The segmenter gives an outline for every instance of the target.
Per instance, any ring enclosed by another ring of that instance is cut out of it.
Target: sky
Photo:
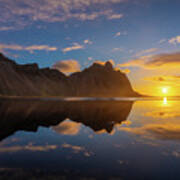
[[[0,0],[0,52],[12,59],[21,64],[32,63],[38,63],[39,67],[56,67],[66,74],[79,71],[89,66],[95,61],[104,62],[109,60],[113,63],[114,67],[126,73],[130,80],[134,89],[141,93],[151,95],[163,95],[163,88],[167,90],[167,95],[180,95],[180,74],[179,70],[180,66],[180,25],[179,21],[180,13],[180,0],[27,0]]]

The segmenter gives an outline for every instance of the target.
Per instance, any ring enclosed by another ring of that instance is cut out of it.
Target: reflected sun
[[[167,101],[167,97],[164,97],[163,100],[163,105],[167,105],[168,104]]]

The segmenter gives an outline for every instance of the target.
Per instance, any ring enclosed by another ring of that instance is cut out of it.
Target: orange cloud
[[[118,65],[121,67],[128,67],[132,66],[145,68],[147,69],[164,68],[175,68],[180,67],[180,52],[176,52],[178,53],[164,54],[154,55],[142,56],[136,59],[130,61],[126,63],[120,64]]]
[[[171,75],[173,76],[168,75],[170,76],[159,76],[145,77],[144,80],[146,80],[160,83],[167,84],[173,84],[177,86],[178,84],[179,86],[180,80],[180,76]]]
[[[144,115],[147,116],[155,118],[173,118],[180,117],[180,112],[173,112],[169,111],[165,110],[167,111],[158,111],[148,112]]]
[[[58,61],[51,67],[54,69],[56,69],[64,73],[71,73],[80,71],[80,63],[79,65],[78,61],[71,59],[73,60],[66,60]]]
[[[8,147],[4,146],[0,146],[0,153],[14,152],[23,151],[47,151],[57,149],[57,146],[55,145],[47,145],[41,146],[35,145],[37,146],[33,145],[32,144],[32,143],[27,144],[29,145],[21,146],[6,146]]]
[[[57,49],[57,47],[45,45],[37,45],[27,46],[23,46],[16,44],[0,44],[0,51],[2,51],[6,49],[9,50],[24,51],[34,52],[35,51],[43,51],[41,50],[50,51],[56,51]]]
[[[89,44],[90,45],[94,43],[88,39],[85,39],[84,42],[84,44]]]
[[[94,63],[101,64],[101,65],[105,65],[107,61],[95,60]],[[115,65],[114,60],[110,59],[108,61],[113,65]]]

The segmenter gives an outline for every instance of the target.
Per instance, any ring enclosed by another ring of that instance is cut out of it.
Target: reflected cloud
[[[174,124],[168,123],[170,124],[153,124],[147,125],[140,127],[131,128],[121,127],[117,128],[120,130],[125,131],[129,133],[141,136],[143,138],[153,139],[170,140],[180,140],[180,125]]]
[[[69,120],[68,118],[67,120],[59,124],[59,125],[52,128],[54,131],[60,134],[67,135],[77,135],[79,133],[81,126],[81,124],[79,123],[74,122]]]
[[[135,103],[133,110],[129,119],[131,123],[129,126],[116,126],[117,130],[129,133],[137,138],[137,140],[148,143],[152,140],[153,140],[153,144],[157,142],[154,140],[175,140],[179,141],[180,139],[180,123],[179,119],[180,115],[179,108],[179,101],[169,100],[168,101],[166,97],[162,100],[158,99],[160,100],[144,101],[145,102],[140,101]]]
[[[85,155],[83,156],[89,157],[94,153],[87,151],[85,147],[74,145],[68,144],[66,143],[62,145],[62,148],[69,149],[70,149],[75,153],[79,153],[81,152]]]
[[[0,153],[7,153],[11,152],[12,154],[12,152],[25,151],[39,151],[43,152],[41,151],[47,152],[45,151],[53,150],[57,149],[57,146],[56,145],[52,145],[38,146],[36,144],[36,146],[31,143],[30,144],[23,146],[18,145],[20,146],[0,146]]]
[[[180,113],[178,112],[164,111],[157,111],[153,112],[148,112],[144,115],[147,116],[155,118],[173,118],[180,117]],[[166,102],[164,102],[165,104],[166,106]]]

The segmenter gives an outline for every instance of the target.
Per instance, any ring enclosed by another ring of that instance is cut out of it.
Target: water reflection
[[[179,101],[170,100],[169,101],[167,97],[163,97],[162,101],[155,101],[141,102],[137,102],[134,107],[136,110],[132,115],[133,116],[132,125],[129,127],[119,127],[119,130],[123,130],[127,132],[131,133],[135,135],[139,135],[140,137],[148,139],[161,140],[180,140],[180,122]],[[140,112],[136,111],[140,108]],[[138,118],[140,119],[135,119]]]
[[[129,101],[86,101],[67,101],[45,100],[41,101],[35,100],[0,100],[0,137],[2,141],[0,143],[0,177],[4,177],[7,179],[13,179],[12,177],[20,179],[26,179],[29,177],[36,179],[46,179],[46,177],[60,179],[64,176],[64,179],[139,179],[175,179],[179,180],[180,174],[179,168],[180,164],[180,114],[179,110],[180,100],[174,100],[168,97],[164,99],[141,99],[135,102]]]
[[[167,105],[168,104],[167,101],[167,97],[164,97],[163,100],[163,105]]]
[[[113,129],[114,125],[126,120],[132,107],[133,103],[132,101],[63,101],[29,100],[0,100],[0,140],[1,140],[12,134],[17,131],[21,130],[28,131],[32,131],[36,132],[39,126],[49,127],[51,126],[55,126],[53,129],[57,132],[64,134],[69,134],[73,135],[77,134],[80,127],[80,123],[85,125],[96,131],[104,130],[110,134]],[[67,119],[70,119],[75,122],[63,122]]]

